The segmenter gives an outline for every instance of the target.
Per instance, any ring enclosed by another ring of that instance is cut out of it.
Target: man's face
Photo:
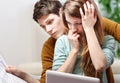
[[[65,29],[64,27],[61,19],[58,15],[54,14],[47,14],[49,15],[45,15],[38,19],[38,22],[43,29],[50,35],[54,38],[56,39],[64,33]]]

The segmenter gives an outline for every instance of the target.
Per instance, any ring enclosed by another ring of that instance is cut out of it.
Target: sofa
[[[120,83],[120,60],[119,59],[115,59],[114,63],[112,65],[113,74],[114,74],[115,83]]]
[[[28,63],[20,64],[19,67],[20,69],[26,72],[36,79],[40,79],[41,71],[42,71],[42,67],[41,62],[32,62]],[[115,59],[114,63],[112,65],[113,74],[114,74],[115,83],[120,83],[120,60],[119,59]]]

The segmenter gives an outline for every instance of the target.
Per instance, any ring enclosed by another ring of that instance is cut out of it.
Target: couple
[[[51,36],[45,43],[43,47],[42,54],[42,60],[43,70],[42,75],[40,81],[36,80],[30,76],[26,73],[19,70],[14,67],[10,66],[6,69],[6,71],[12,73],[21,78],[29,83],[45,83],[45,74],[46,70],[53,68],[53,70],[64,72],[74,73],[87,75],[90,76],[97,76],[105,83],[110,82],[107,79],[106,73],[105,69],[110,68],[110,66],[113,62],[114,54],[114,46],[115,42],[113,38],[113,37],[105,35],[104,36],[103,30],[103,28],[106,33],[113,35],[119,42],[120,40],[120,33],[118,33],[120,30],[120,25],[105,18],[101,18],[98,11],[96,6],[93,0],[69,0],[62,6],[60,2],[56,0],[40,0],[35,4],[34,9],[33,19]],[[55,52],[54,51],[54,45],[55,47]],[[63,8],[60,10],[61,6]],[[63,35],[63,34],[67,34],[68,35]],[[54,61],[53,58],[53,54],[54,56]],[[55,46],[55,42],[56,42],[56,46]],[[53,60],[53,64],[52,66],[52,62]],[[58,38],[57,43],[56,41]],[[62,15],[62,20],[61,18]]]

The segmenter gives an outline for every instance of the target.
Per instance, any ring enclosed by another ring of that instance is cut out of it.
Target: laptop
[[[49,70],[47,70],[46,73],[46,83],[100,83],[100,80],[97,78],[85,76],[78,75],[67,73],[60,72]]]

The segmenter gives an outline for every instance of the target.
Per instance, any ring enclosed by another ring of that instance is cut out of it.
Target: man
[[[5,70],[8,72],[12,73],[17,76],[21,78],[29,83],[45,83],[45,78],[46,70],[51,70],[52,68],[52,64],[54,52],[54,48],[55,44],[57,38],[63,34],[66,33],[66,29],[62,23],[62,20],[59,13],[61,12],[59,11],[62,6],[60,2],[57,0],[41,0],[37,2],[34,7],[34,11],[33,18],[47,33],[51,36],[44,44],[42,50],[42,55],[41,53],[42,59],[42,65],[43,69],[41,77],[40,82],[37,80],[33,78],[26,73],[22,71],[15,68],[15,67],[10,66]],[[120,41],[120,35],[119,30],[120,32],[120,24],[116,24],[118,23],[112,21],[105,18],[103,18],[103,26],[106,32],[106,33],[110,34],[115,37],[116,40]]]

